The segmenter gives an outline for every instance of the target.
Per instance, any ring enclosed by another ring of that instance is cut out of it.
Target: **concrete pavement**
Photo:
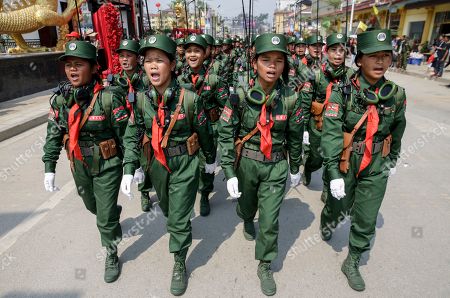
[[[15,99],[10,101],[0,102],[0,142],[46,122],[49,109],[49,99],[52,92],[48,90]]]

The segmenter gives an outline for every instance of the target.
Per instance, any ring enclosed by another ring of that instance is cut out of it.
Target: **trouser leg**
[[[263,261],[273,261],[276,257],[278,253],[279,214],[282,201],[284,197],[284,192],[287,179],[288,169],[287,161],[284,160],[277,163],[263,165],[264,169],[260,184],[257,192],[258,198],[258,202],[259,216],[258,220],[259,226],[259,232],[256,239],[255,254],[255,259]]]

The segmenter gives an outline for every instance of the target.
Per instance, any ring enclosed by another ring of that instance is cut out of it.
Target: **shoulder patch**
[[[324,116],[327,117],[334,117],[334,118],[338,116],[339,108],[339,104],[337,103],[328,103],[327,106]]]
[[[228,123],[231,118],[232,114],[233,114],[233,110],[230,108],[226,106],[225,106],[221,114],[221,119],[226,122]]]

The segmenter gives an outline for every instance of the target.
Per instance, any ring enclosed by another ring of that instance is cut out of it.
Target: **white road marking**
[[[50,211],[58,205],[64,197],[65,198],[71,192],[75,189],[75,184],[73,179],[62,187],[60,191],[57,192],[41,205],[21,223],[19,224],[13,229],[0,239],[0,255],[7,251],[10,247],[12,247],[21,236],[26,233],[43,219],[48,213]]]

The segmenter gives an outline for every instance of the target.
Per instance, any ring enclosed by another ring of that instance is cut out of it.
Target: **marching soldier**
[[[323,111],[327,104],[328,97],[330,96],[333,83],[348,82],[350,77],[353,73],[353,69],[345,66],[345,51],[346,35],[339,33],[335,33],[327,36],[327,61],[315,73],[311,88],[305,88],[301,91],[305,118],[305,130],[303,138],[304,145],[309,145],[305,149],[305,155],[303,179],[303,184],[307,186],[310,184],[312,172],[319,170],[322,166],[323,160],[320,148],[323,118]],[[321,199],[324,202],[327,196],[327,192],[328,184],[325,175],[323,177],[324,184]]]
[[[176,50],[176,67],[175,72],[176,76],[178,76],[182,73],[184,68],[186,65],[185,57],[184,52],[184,38],[180,38],[176,40],[177,47]]]
[[[307,38],[308,50],[308,54],[304,57],[306,57],[306,65],[311,69],[319,68],[321,66],[322,62],[322,49],[323,45],[324,45],[322,36],[314,34]]]
[[[395,166],[400,152],[402,138],[406,124],[405,114],[406,104],[406,97],[404,89],[393,82],[386,79],[384,75],[392,62],[391,34],[389,30],[372,30],[357,35],[358,49],[356,63],[359,69],[351,78],[349,83],[334,85],[324,116],[322,146],[325,170],[330,181],[330,193],[321,214],[321,235],[324,240],[329,240],[341,214],[350,214],[351,222],[349,241],[349,253],[341,268],[346,277],[351,288],[357,291],[363,291],[366,287],[359,270],[359,264],[362,252],[369,251],[374,234],[378,212],[385,194],[388,178],[397,171]]]
[[[175,53],[176,43],[164,35],[153,35],[141,41],[140,53],[144,58],[144,68],[152,86],[147,92],[138,92],[137,105],[141,106],[135,111],[134,119],[130,119],[124,138],[125,153],[124,160],[124,174],[121,187],[123,194],[131,196],[131,183],[133,179],[133,174],[139,163],[140,153],[138,149],[140,140],[137,136],[138,129],[144,129],[143,146],[150,162],[150,177],[160,201],[159,205],[163,213],[167,218],[167,229],[170,234],[169,249],[174,255],[175,260],[170,290],[173,295],[181,295],[186,291],[187,281],[185,261],[188,249],[192,241],[191,224],[190,220],[194,205],[199,181],[199,169],[198,148],[201,147],[206,160],[206,173],[213,173],[215,169],[215,149],[211,140],[210,126],[199,97],[194,93],[181,87],[176,78],[172,74],[175,68]]]
[[[121,87],[125,96],[126,105],[130,113],[134,110],[136,92],[148,90],[148,79],[143,76],[143,72],[138,63],[139,42],[132,40],[122,40],[120,46],[116,51],[119,55],[119,60],[122,70],[118,74],[114,75],[113,79],[109,81],[109,85],[114,86]],[[148,172],[146,176],[143,169],[147,169],[145,156],[142,151],[141,158],[141,163],[142,167],[137,169],[134,180],[138,185],[138,189],[141,194],[141,207],[142,211],[147,212],[151,209],[152,203],[149,194],[152,187]]]
[[[222,71],[222,75],[229,86],[232,86],[233,84],[232,66],[234,65],[234,59],[232,49],[232,39],[226,37],[223,41],[222,54],[223,60],[222,58],[222,63],[221,67]]]
[[[46,191],[55,191],[55,170],[62,146],[66,149],[77,191],[89,211],[96,216],[98,229],[100,233],[102,246],[106,247],[107,253],[105,264],[104,280],[108,283],[116,281],[121,273],[117,251],[117,246],[123,236],[120,221],[121,206],[117,205],[118,194],[122,175],[122,137],[128,121],[128,115],[121,96],[104,88],[97,73],[96,48],[89,43],[82,41],[71,41],[66,44],[65,54],[59,58],[64,64],[65,72],[69,82],[60,85],[59,91],[51,102],[50,114],[47,126],[47,136],[42,160],[45,164],[45,175],[44,184]]]
[[[307,59],[305,58],[306,54],[306,41],[303,37],[299,37],[301,38],[298,38],[295,44],[295,52],[296,58],[299,62],[305,64],[303,65],[307,65]]]
[[[185,45],[186,55],[186,59],[188,66],[184,74],[178,77],[180,84],[199,95],[201,98],[206,116],[210,122],[214,132],[214,148],[217,149],[217,124],[223,107],[228,96],[228,86],[213,73],[209,73],[209,70],[204,66],[204,61],[207,45],[206,40],[201,36],[192,35],[187,38]],[[209,194],[213,191],[215,174],[207,172],[205,167],[206,161],[202,151],[200,153],[200,182],[199,191],[201,195],[200,206],[200,216],[206,216],[210,214]]]
[[[219,70],[220,62],[214,60],[213,54],[215,41],[214,39],[211,35],[207,34],[200,35],[204,38],[207,43],[207,47],[206,49],[205,56],[203,64],[208,71],[209,73],[213,73],[218,74],[217,71]]]
[[[286,78],[288,69],[287,62],[286,38],[282,35],[268,33],[258,37],[255,42],[256,52],[254,66],[257,71],[257,77],[254,87],[247,92],[238,87],[237,94],[233,94],[227,102],[220,119],[219,130],[219,142],[223,155],[221,164],[227,181],[227,190],[232,198],[238,198],[237,213],[244,221],[244,237],[248,240],[256,239],[255,256],[259,263],[257,273],[261,283],[261,290],[266,295],[275,295],[276,285],[270,268],[271,262],[277,257],[278,219],[281,204],[283,200],[286,181],[290,172],[291,187],[298,185],[301,177],[299,170],[301,161],[303,121],[302,111],[298,93],[284,84],[281,78],[282,74]],[[258,210],[259,233],[257,237],[253,221]],[[290,158],[288,166],[286,150]]]

